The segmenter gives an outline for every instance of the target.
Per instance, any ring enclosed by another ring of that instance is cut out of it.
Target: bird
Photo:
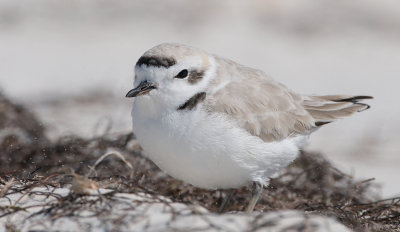
[[[337,120],[365,110],[371,106],[361,102],[372,97],[361,95],[305,95],[297,93],[270,77],[262,71],[239,64],[233,61],[190,46],[174,43],[163,43],[148,50],[139,58],[135,66],[134,88],[127,93],[125,97],[134,98],[131,111],[133,132],[144,151],[144,155],[170,176],[199,188],[210,189],[234,190],[243,186],[252,185],[252,196],[246,208],[246,212],[252,212],[259,199],[264,187],[268,185],[270,178],[294,161],[312,133],[322,126]],[[223,211],[232,194],[229,194],[219,210]]]

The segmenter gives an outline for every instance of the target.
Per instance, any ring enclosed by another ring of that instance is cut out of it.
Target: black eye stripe
[[[190,84],[195,84],[201,80],[204,76],[205,75],[204,71],[198,71],[194,70],[193,72],[192,70],[189,76],[188,80]]]
[[[178,73],[175,77],[176,78],[180,78],[181,79],[187,77],[189,72],[188,71],[187,69],[184,69]]]

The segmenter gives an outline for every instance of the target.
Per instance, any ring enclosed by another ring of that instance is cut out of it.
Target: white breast
[[[209,114],[200,109],[189,111],[166,111],[154,112],[154,108],[147,101],[142,99],[136,99],[132,109],[133,125],[133,130],[144,150],[146,156],[152,160],[156,165],[173,177],[184,181],[199,187],[212,189],[221,188],[236,188],[245,185],[251,181],[257,181],[267,184],[269,177],[279,171],[296,158],[299,144],[305,140],[304,136],[267,144],[257,137],[251,135],[244,130],[236,126],[234,122],[227,120],[222,114]]]

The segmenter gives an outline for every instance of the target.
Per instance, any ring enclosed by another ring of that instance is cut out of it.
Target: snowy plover
[[[332,95],[324,96],[314,96],[297,94],[268,76],[264,72],[243,66],[232,61],[210,54],[198,49],[178,44],[161,44],[145,52],[135,65],[135,88],[127,93],[126,97],[136,97],[132,107],[133,130],[145,153],[155,164],[170,175],[198,187],[210,189],[234,189],[253,182],[253,194],[246,211],[252,211],[263,189],[268,183],[270,177],[285,167],[295,159],[309,135],[321,126],[335,120],[369,108],[369,106],[358,101],[371,98],[367,96]]]

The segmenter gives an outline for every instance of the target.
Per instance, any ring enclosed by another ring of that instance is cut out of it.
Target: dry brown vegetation
[[[15,105],[0,95],[0,198],[16,192],[39,186],[48,186],[61,187],[70,186],[75,177],[74,172],[83,176],[90,174],[89,178],[95,186],[114,189],[118,192],[136,193],[141,192],[164,196],[176,202],[201,205],[213,212],[217,212],[226,191],[212,191],[200,189],[173,179],[162,172],[151,162],[142,156],[140,147],[137,143],[133,134],[115,135],[105,135],[90,139],[85,139],[74,136],[64,137],[54,142],[50,142],[44,135],[44,129],[32,113],[23,107]],[[358,181],[336,169],[320,155],[303,152],[299,158],[279,176],[271,180],[270,184],[264,192],[256,210],[265,212],[283,209],[296,209],[310,213],[333,216],[350,228],[356,231],[400,231],[400,198],[381,200],[372,194],[374,186],[372,180]],[[71,194],[66,197],[61,198],[58,204],[49,206],[46,210],[37,213],[47,214],[55,218],[69,215],[93,202],[79,200],[82,196],[78,194]],[[245,187],[237,190],[228,207],[228,211],[240,211],[244,209],[250,196],[249,188]],[[117,151],[124,155],[126,161],[112,157],[108,157],[98,164],[95,170],[90,168],[98,158],[111,150]],[[0,207],[0,218],[24,209],[21,208],[6,208]],[[128,166],[127,162],[133,165],[133,170]]]

